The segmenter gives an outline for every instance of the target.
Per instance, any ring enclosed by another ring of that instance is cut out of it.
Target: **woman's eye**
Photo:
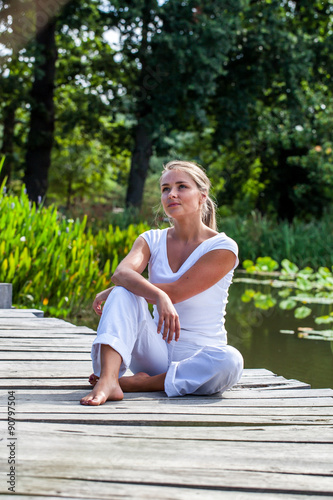
[[[162,187],[162,193],[167,191],[169,188],[168,187],[164,187],[163,189]]]

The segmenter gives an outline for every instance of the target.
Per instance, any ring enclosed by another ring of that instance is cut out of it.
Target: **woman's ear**
[[[207,199],[207,193],[203,192],[201,192],[200,204],[204,204]]]

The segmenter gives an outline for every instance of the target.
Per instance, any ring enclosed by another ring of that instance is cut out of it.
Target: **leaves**
[[[110,282],[110,270],[113,271],[116,265],[128,252],[137,236],[148,228],[144,225],[130,226],[125,232],[111,226],[107,231],[99,231],[95,237],[91,232],[86,230],[86,218],[74,220],[64,218],[53,205],[47,208],[30,203],[26,194],[22,191],[19,197],[5,192],[0,197],[0,281],[13,283],[13,301],[18,305],[38,308],[57,316],[66,316],[70,312],[74,314],[90,303],[97,292],[107,287]]]
[[[312,312],[313,311],[309,308],[305,306],[301,306],[296,309],[294,314],[297,319],[303,319],[309,316]]]

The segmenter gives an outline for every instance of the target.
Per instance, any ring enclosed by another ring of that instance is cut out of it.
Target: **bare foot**
[[[99,377],[94,374],[91,374],[88,380],[89,380],[89,383],[93,386],[95,386],[99,379]]]
[[[93,390],[86,396],[81,399],[80,402],[83,405],[88,405],[97,406],[103,404],[108,400],[117,401],[122,400],[124,396],[122,390],[117,381],[106,379],[102,379],[97,380]]]
[[[139,372],[131,376],[124,376],[119,379],[119,384],[121,388],[124,392],[140,392],[145,390],[145,386],[147,382],[151,377],[146,373],[142,372]]]

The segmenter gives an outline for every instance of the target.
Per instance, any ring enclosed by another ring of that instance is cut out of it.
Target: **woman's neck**
[[[194,242],[206,239],[211,231],[208,227],[203,224],[201,220],[193,220],[192,218],[188,218],[185,220],[173,220],[173,226],[171,229],[171,236],[177,240],[181,240],[185,242]]]

